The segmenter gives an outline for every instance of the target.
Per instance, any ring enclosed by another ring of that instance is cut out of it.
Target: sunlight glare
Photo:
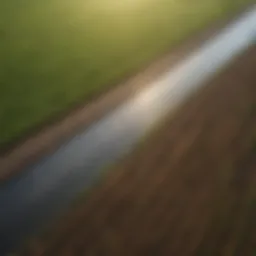
[[[127,11],[136,9],[142,7],[151,2],[156,0],[104,0],[100,1],[101,8],[103,8],[106,10],[110,11],[117,10],[115,11],[127,10]]]

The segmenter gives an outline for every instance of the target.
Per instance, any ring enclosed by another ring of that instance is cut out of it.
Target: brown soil
[[[101,183],[91,191],[90,195],[76,206],[51,232],[39,239],[35,239],[22,255],[69,256],[79,255],[94,256],[162,256],[187,256],[196,255],[201,256],[234,255],[239,256],[256,255],[256,92],[256,48],[250,50],[210,83],[208,87],[200,92],[182,107],[174,117],[167,119],[164,125],[159,129],[128,158],[109,172]]]
[[[124,101],[131,97],[139,90],[148,85],[148,83],[160,76],[176,63],[189,53],[202,44],[211,36],[218,32],[224,25],[237,18],[237,13],[209,27],[204,31],[199,33],[189,40],[180,45],[169,53],[165,53],[143,70],[136,75],[132,74],[123,79],[124,82],[119,83],[114,90],[110,90],[105,92],[96,99],[91,99],[94,101],[87,102],[70,110],[70,113],[64,113],[53,120],[49,120],[41,126],[36,128],[23,138],[4,149],[0,148],[0,183],[10,178],[14,175],[19,174],[23,169],[39,160],[42,156],[53,153],[59,146],[79,132],[87,127],[100,118],[108,113]],[[248,6],[242,11],[238,11],[239,13],[248,11]]]

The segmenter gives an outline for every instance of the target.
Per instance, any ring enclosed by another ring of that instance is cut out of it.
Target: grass
[[[43,1],[25,0],[2,0],[0,11],[0,148],[1,148],[21,137],[31,129],[51,118],[79,103],[85,101],[114,84],[124,75],[136,70],[157,56],[208,24],[235,11],[253,0],[178,0],[125,0],[121,1],[113,0],[47,0]]]

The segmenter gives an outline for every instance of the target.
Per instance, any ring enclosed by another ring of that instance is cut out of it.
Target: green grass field
[[[195,32],[201,29],[209,23],[234,12],[239,8],[253,1],[249,0],[124,0],[49,0],[42,1],[36,0],[2,0],[0,10],[0,148],[22,136],[32,128],[64,111],[78,103],[83,101],[114,84],[124,75],[135,70]]]

